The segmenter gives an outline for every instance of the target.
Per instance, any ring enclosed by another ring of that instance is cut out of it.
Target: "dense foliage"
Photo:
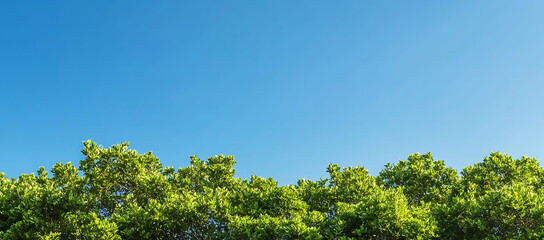
[[[439,160],[434,160],[430,153],[422,155],[416,153],[395,164],[389,164],[376,176],[372,176],[362,167],[343,168],[330,164],[327,169],[330,177],[318,181],[300,180],[296,185],[280,186],[271,178],[251,176],[250,180],[234,178],[234,157],[219,155],[203,161],[192,155],[189,167],[176,169],[163,166],[151,152],[140,154],[128,148],[128,143],[103,148],[87,140],[82,151],[85,157],[77,168],[70,163],[58,163],[47,173],[43,167],[36,173],[9,179],[0,173],[0,239],[542,239],[544,235],[544,172],[535,158],[516,159],[498,152],[492,154],[481,162],[463,169],[460,174]]]

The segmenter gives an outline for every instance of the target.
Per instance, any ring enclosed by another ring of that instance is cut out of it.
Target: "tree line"
[[[328,178],[315,181],[300,179],[296,185],[281,186],[273,179],[253,176],[249,179],[234,178],[234,157],[221,155],[202,160],[192,155],[189,167],[182,168],[164,167],[150,151],[141,155],[124,143],[104,148],[89,140],[84,142],[83,158],[77,168],[70,163],[58,163],[48,172],[42,167],[34,174],[24,174],[16,178],[9,178],[0,172],[0,239],[249,239],[542,239],[544,235],[544,172],[535,158],[515,159],[499,152],[492,153],[480,162],[465,168],[459,173],[440,160],[434,160],[430,153],[409,155],[407,159],[386,166],[377,176],[371,176],[364,167],[342,167],[331,164],[327,167]]]

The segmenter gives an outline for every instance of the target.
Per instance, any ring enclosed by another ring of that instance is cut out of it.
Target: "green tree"
[[[457,173],[454,169],[445,166],[444,161],[438,160],[434,160],[431,154],[427,153],[423,155],[417,153],[409,156],[407,160],[402,160],[393,165],[388,163],[383,170],[379,173],[378,180],[385,188],[394,188],[402,187],[404,193],[409,201],[413,204],[418,204],[422,202],[435,204],[444,202],[453,187],[458,179]]]
[[[535,158],[516,159],[501,153],[492,153],[481,162],[464,168],[460,175],[442,161],[433,159],[430,153],[411,155],[395,164],[387,164],[378,176],[371,176],[364,167],[343,167],[331,163],[327,168],[328,178],[315,181],[300,179],[296,185],[279,186],[275,179],[252,176],[248,179],[235,178],[234,156],[217,155],[204,160],[191,156],[189,166],[181,168],[163,167],[158,158],[150,152],[139,154],[124,143],[105,148],[87,140],[82,151],[84,157],[77,168],[70,163],[54,165],[49,173],[42,167],[34,174],[24,174],[16,178],[8,178],[0,172],[0,239],[248,239],[542,239],[544,235],[544,171]]]

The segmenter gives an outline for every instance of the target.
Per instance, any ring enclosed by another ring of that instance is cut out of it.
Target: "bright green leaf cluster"
[[[287,239],[544,239],[544,171],[534,158],[515,159],[499,152],[493,153],[481,162],[466,168],[459,174],[440,160],[434,160],[430,153],[411,155],[395,164],[387,164],[378,176],[371,176],[364,167],[342,167],[331,164],[327,167],[329,178],[316,181],[300,179],[296,185],[280,186],[272,179],[253,176],[249,179],[234,178],[234,157],[221,155],[202,160],[192,155],[189,167],[182,168],[164,167],[151,152],[139,154],[124,143],[104,149],[92,141],[85,141],[82,152],[85,156],[78,168],[69,163],[57,163],[48,173],[42,166],[37,173],[10,179],[0,172],[0,239]]]

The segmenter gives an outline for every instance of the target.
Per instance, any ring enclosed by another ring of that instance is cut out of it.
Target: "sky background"
[[[34,172],[42,165],[49,169],[57,162],[79,162],[84,140],[90,139],[105,147],[127,140],[140,154],[152,150],[165,166],[184,167],[189,164],[189,156],[195,154],[202,158],[220,154],[236,156],[236,177],[248,178],[253,174],[278,180],[281,185],[294,184],[301,178],[316,180],[327,177],[326,168],[330,162],[344,166],[363,166],[376,176],[387,162],[395,162],[413,153],[431,152],[435,158],[458,170],[478,162],[492,151],[500,151],[518,158],[524,155],[544,160],[544,1],[313,1],[0,1],[0,171],[11,177]]]

